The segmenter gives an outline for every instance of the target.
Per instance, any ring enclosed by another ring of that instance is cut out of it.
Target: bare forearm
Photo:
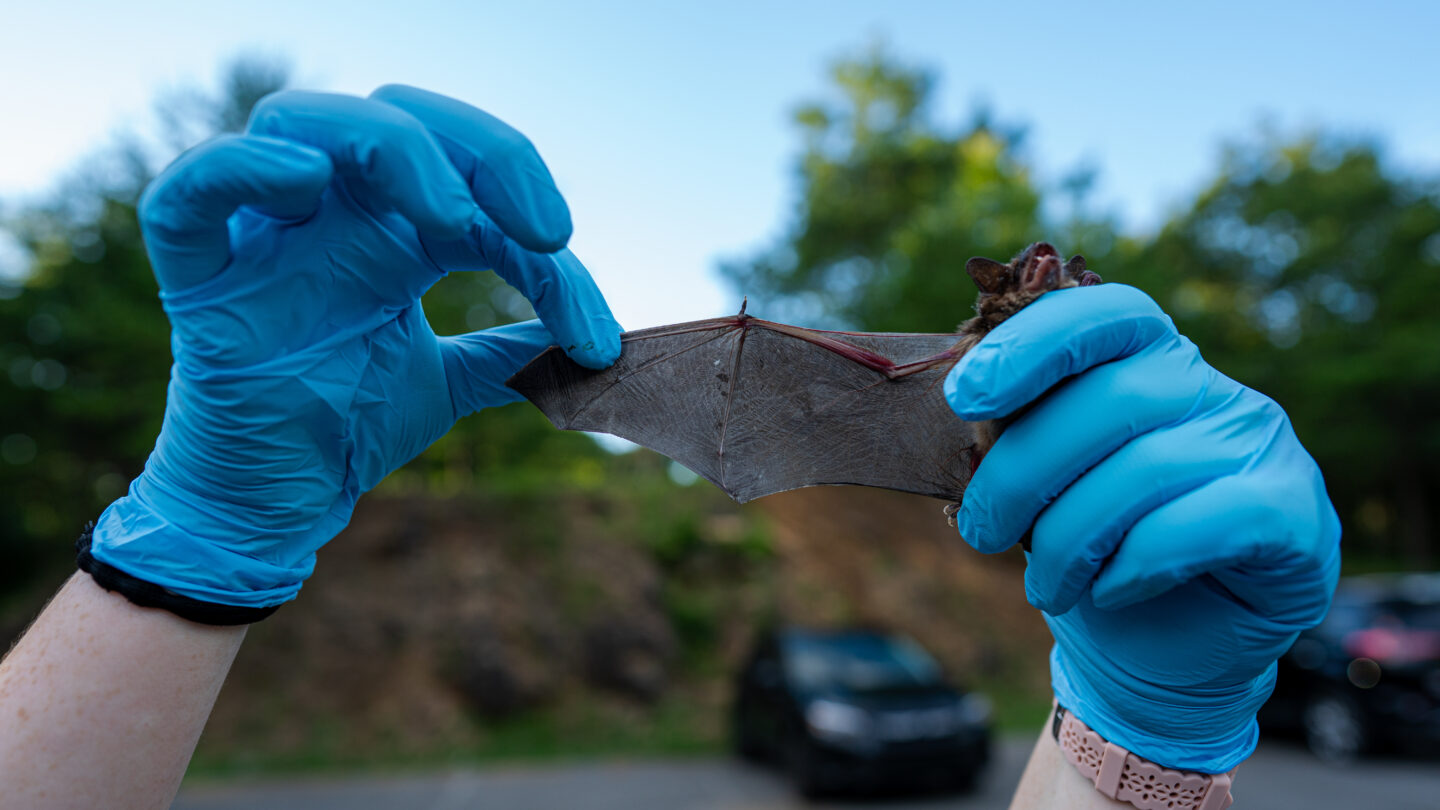
[[[192,623],[160,610],[137,607],[120,596],[101,589],[87,574],[76,574],[64,585],[0,667],[0,808],[166,808],[173,799],[194,748],[245,633],[245,627],[214,627]]]
[[[1115,808],[1135,809],[1130,804],[1110,799],[1096,790],[1093,783],[1086,779],[1066,760],[1050,732],[1052,717],[1048,719],[1036,743],[1011,803],[1010,810],[1111,810]]]

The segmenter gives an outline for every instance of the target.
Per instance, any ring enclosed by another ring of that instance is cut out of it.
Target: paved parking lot
[[[299,780],[261,783],[187,786],[173,806],[174,810],[389,810],[571,810],[787,810],[791,808],[869,808],[881,810],[1004,810],[1033,741],[1014,737],[995,747],[996,758],[980,789],[972,794],[868,802],[808,803],[796,797],[779,774],[729,759],[627,761],[459,771],[401,777]],[[1318,810],[1363,807],[1390,810],[1433,810],[1440,805],[1440,762],[1371,760],[1347,767],[1326,767],[1298,747],[1268,743],[1243,766],[1235,788],[1236,810],[1248,808]]]

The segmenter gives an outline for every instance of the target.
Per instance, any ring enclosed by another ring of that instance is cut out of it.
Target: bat
[[[993,328],[1050,290],[1100,283],[1079,255],[1062,264],[1054,246],[1037,241],[1006,264],[976,256],[965,267],[979,290],[974,317],[961,324],[957,333],[930,334],[821,331],[747,316],[743,302],[738,315],[644,329],[622,334],[622,352],[614,366],[597,372],[574,363],[558,347],[551,347],[507,381],[560,428],[615,434],[666,455],[719,487],[740,504],[768,494],[809,486],[850,484],[898,490],[953,501],[945,512],[952,517],[973,473],[1008,421],[964,422],[952,413],[939,386],[952,366]]]

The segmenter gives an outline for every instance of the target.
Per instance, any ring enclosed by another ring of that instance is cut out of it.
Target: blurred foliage
[[[72,564],[69,541],[110,502],[126,492],[128,482],[140,472],[161,425],[170,364],[168,323],[157,299],[158,288],[150,272],[135,212],[140,193],[162,164],[179,151],[218,133],[242,129],[253,103],[289,82],[286,64],[259,57],[239,57],[223,68],[220,92],[184,89],[163,100],[157,112],[163,131],[158,145],[123,136],[95,155],[48,200],[7,214],[0,226],[29,258],[28,272],[18,278],[0,278],[0,426],[0,575],[0,591],[27,583],[46,572],[59,572]]]
[[[968,316],[975,293],[962,265],[973,254],[1005,260],[1035,239],[1048,239],[1067,253],[1082,253],[1107,280],[1135,284],[1155,297],[1219,370],[1272,396],[1287,409],[1302,440],[1320,463],[1345,525],[1348,549],[1421,567],[1435,559],[1435,504],[1440,488],[1440,322],[1430,312],[1440,293],[1440,185],[1434,177],[1405,176],[1388,167],[1378,144],[1314,135],[1291,141],[1265,136],[1230,146],[1216,176],[1192,204],[1152,237],[1125,240],[1105,217],[1090,215],[1085,202],[1094,171],[1082,167],[1048,191],[1039,185],[1023,150],[1023,132],[998,127],[982,113],[954,130],[937,124],[928,115],[931,78],[878,50],[832,69],[838,100],[802,106],[795,119],[805,146],[799,164],[799,202],[795,220],[777,245],[722,269],[752,301],[752,311],[813,325],[884,331],[946,331]],[[1047,216],[1046,194],[1068,201],[1068,217]]]
[[[1128,238],[1085,205],[1094,170],[1083,167],[1050,188],[1038,179],[1024,146],[1024,131],[978,111],[957,127],[933,120],[933,76],[877,50],[833,67],[834,97],[796,110],[801,147],[795,220],[774,247],[723,268],[761,315],[813,325],[901,331],[948,331],[967,315],[974,288],[960,268],[971,254],[1004,259],[1034,239],[1047,238],[1069,252],[1082,252],[1107,279],[1135,284],[1156,297],[1217,368],[1275,397],[1291,413],[1298,433],[1323,466],[1347,531],[1347,549],[1420,566],[1433,559],[1440,461],[1440,324],[1428,310],[1440,296],[1440,183],[1389,167],[1379,144],[1318,134],[1291,140],[1262,135],[1233,145],[1207,188],[1153,237]],[[136,225],[135,202],[159,165],[202,138],[241,127],[255,101],[289,81],[287,64],[247,56],[228,64],[215,91],[183,90],[161,99],[159,144],[124,138],[103,151],[49,200],[6,209],[0,229],[22,247],[28,270],[0,279],[0,594],[69,565],[68,541],[139,473],[160,423],[169,364],[168,332]],[[548,486],[597,488],[615,469],[612,457],[582,436],[554,431],[532,407],[512,406],[463,420],[434,447],[381,486],[452,494],[476,486],[531,493]],[[444,278],[423,300],[428,315],[442,335],[482,328],[532,316],[524,298],[489,274],[466,273]],[[665,512],[663,531],[642,534],[658,564],[678,576],[695,569],[702,516]],[[679,625],[703,640],[706,621],[680,591],[671,604]],[[765,542],[757,539],[734,546],[764,554]]]
[[[1316,135],[1289,142],[1267,137],[1230,147],[1218,176],[1188,209],[1125,259],[1114,277],[1145,289],[1157,298],[1216,368],[1274,397],[1289,413],[1299,436],[1321,465],[1346,528],[1347,546],[1363,554],[1397,557],[1417,566],[1432,562],[1437,550],[1435,505],[1440,492],[1440,321],[1433,316],[1433,303],[1440,300],[1440,179],[1399,175],[1387,168],[1379,145]]]
[[[799,165],[800,198],[796,220],[779,244],[748,260],[728,263],[721,269],[754,301],[753,310],[765,316],[819,326],[844,326],[879,331],[952,331],[963,318],[975,291],[962,262],[972,254],[1007,258],[1030,241],[1054,235],[1041,217],[1041,192],[1021,154],[1024,129],[999,125],[982,110],[954,132],[934,123],[928,109],[932,79],[927,73],[905,67],[877,49],[866,59],[838,63],[831,72],[839,100],[805,105],[794,114],[805,145]],[[1076,222],[1066,226],[1069,248],[1102,259],[1114,240],[1109,228]]]
[[[135,218],[133,189],[119,189],[100,194],[93,210],[80,217],[54,208],[27,211],[14,229],[35,260],[23,287],[7,291],[0,307],[0,424],[0,525],[0,590],[19,583],[66,549],[63,541],[77,535],[82,524],[125,490],[128,482],[139,470],[160,427],[169,363],[168,325],[156,302],[157,290],[144,255]]]
[[[218,91],[178,90],[162,100],[157,114],[163,131],[156,145],[123,138],[97,154],[49,200],[5,212],[0,231],[18,244],[28,260],[28,271],[18,277],[0,276],[0,580],[0,594],[58,575],[74,563],[69,541],[139,474],[161,425],[170,364],[168,323],[160,306],[137,223],[136,204],[143,188],[174,154],[220,132],[240,130],[255,102],[288,83],[289,66],[269,58],[241,57],[223,68]],[[381,486],[451,493],[480,484],[515,488],[594,483],[604,478],[604,451],[580,434],[556,432],[536,409],[516,405],[464,419],[436,445]],[[453,334],[534,317],[522,296],[487,272],[447,276],[425,296],[423,304],[438,333]]]

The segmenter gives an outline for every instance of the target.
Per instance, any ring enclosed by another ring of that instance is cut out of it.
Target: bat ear
[[[1083,256],[1077,254],[1069,259],[1064,266],[1065,274],[1074,279],[1079,279],[1083,273],[1087,270],[1086,262]]]
[[[966,270],[982,293],[995,294],[1003,291],[1010,276],[1010,271],[1007,265],[982,257],[973,257],[967,261]]]

